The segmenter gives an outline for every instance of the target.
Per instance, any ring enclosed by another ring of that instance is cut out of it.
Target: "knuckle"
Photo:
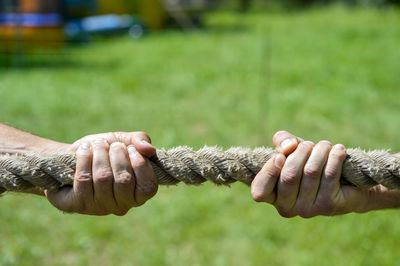
[[[339,172],[340,171],[336,168],[332,167],[327,167],[325,170],[325,175],[327,179],[332,179],[336,178]]]
[[[100,182],[107,182],[113,178],[113,174],[110,168],[102,168],[97,170],[96,169],[95,175],[95,179]]]
[[[291,218],[296,216],[293,212],[282,207],[276,207],[277,210],[279,214],[280,215],[285,218]]]
[[[259,202],[266,202],[267,197],[266,196],[265,194],[259,191],[252,191],[251,194],[254,201]]]
[[[115,182],[121,184],[129,184],[133,182],[132,174],[126,170],[121,170],[115,177]]]
[[[75,176],[75,177],[77,180],[78,181],[87,181],[92,179],[92,173],[88,171],[78,171]]]
[[[299,216],[301,217],[307,219],[315,217],[316,215],[315,216],[312,212],[308,212],[301,215],[300,213]]]
[[[124,216],[128,213],[129,209],[121,209],[119,210],[118,210],[112,213],[115,215],[118,216]]]
[[[294,169],[287,169],[281,173],[281,178],[280,178],[282,183],[286,185],[292,186],[297,184],[298,183],[298,179],[296,170]]]
[[[141,183],[136,184],[137,190],[146,200],[151,198],[157,193],[158,189],[158,185],[152,182],[147,182],[143,184],[139,184]]]
[[[318,166],[314,165],[307,165],[304,169],[304,175],[313,179],[317,179],[318,178],[320,174],[320,170]]]

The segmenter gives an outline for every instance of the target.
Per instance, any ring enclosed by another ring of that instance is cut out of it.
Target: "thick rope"
[[[160,149],[150,160],[153,169],[160,185],[172,185],[183,182],[189,185],[198,185],[208,180],[219,185],[228,185],[234,182],[239,181],[248,185],[266,162],[275,155],[275,150],[268,148],[257,148],[253,150],[247,148],[235,147],[224,151],[217,147],[205,147],[197,151],[187,147],[178,147],[168,150]],[[22,191],[36,187],[44,189],[56,189],[63,186],[73,184],[76,161],[75,155],[70,153],[48,154],[0,155],[0,191]],[[343,165],[342,178],[342,183],[353,185],[360,188],[368,188],[380,184],[390,189],[400,190],[400,158],[392,155],[386,151],[374,151],[366,152],[359,149],[348,149],[346,159]]]

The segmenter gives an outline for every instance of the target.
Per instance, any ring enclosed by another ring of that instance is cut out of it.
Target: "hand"
[[[322,141],[315,145],[309,141],[304,141],[285,131],[280,131],[275,134],[273,140],[276,149],[279,153],[267,162],[252,182],[251,189],[253,199],[258,202],[266,202],[274,205],[281,216],[289,218],[299,215],[304,218],[308,218],[320,215],[330,216],[352,212],[364,212],[369,210],[368,204],[370,199],[371,191],[377,192],[385,188],[377,187],[370,189],[360,189],[350,186],[340,184],[340,180],[343,163],[346,157],[346,150],[344,146],[340,144],[333,146],[329,141]]]
[[[110,144],[117,142],[123,143],[127,146],[134,145],[139,152],[143,155],[149,158],[154,155],[156,151],[155,147],[151,144],[151,140],[149,136],[144,132],[110,132],[108,133],[92,134],[79,139],[72,144],[71,150],[76,151],[82,142],[92,142],[98,139],[104,139]]]
[[[64,187],[56,191],[45,191],[45,194],[50,202],[57,208],[63,211],[94,215],[105,215],[109,214],[122,215],[126,214],[130,208],[140,206],[156,194],[158,186],[156,177],[150,164],[146,157],[151,157],[157,151],[150,143],[150,139],[145,133],[141,132],[123,133],[125,132],[115,132],[86,136],[77,141],[72,145],[71,150],[76,152],[77,161],[73,187]]]

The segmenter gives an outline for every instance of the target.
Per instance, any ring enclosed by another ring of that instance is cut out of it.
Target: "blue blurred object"
[[[15,13],[0,13],[0,25],[4,25],[11,26],[20,24],[20,18],[19,14]]]
[[[85,18],[68,21],[65,25],[65,34],[67,39],[71,41],[75,41],[82,42],[88,41],[94,36],[106,36],[118,34],[127,34],[133,38],[140,38],[144,34],[145,30],[144,24],[138,19],[130,15],[119,15],[112,14],[106,15],[93,16]]]
[[[0,14],[0,24],[12,26],[17,26],[40,27],[47,27],[58,26],[62,24],[62,16],[56,13],[50,14],[32,14],[26,13],[22,14],[16,13],[6,13],[4,14]]]
[[[62,24],[62,17],[61,15],[56,13],[44,14],[32,14],[27,13],[23,14],[20,14],[21,18],[21,24],[22,26],[35,27],[47,27],[58,26]]]

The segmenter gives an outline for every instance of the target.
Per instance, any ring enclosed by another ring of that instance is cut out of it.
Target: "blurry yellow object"
[[[7,53],[27,53],[27,54],[48,52],[51,53],[55,53],[62,47],[64,39],[63,27],[43,27],[9,26],[0,26],[0,53],[4,52]]]
[[[0,25],[0,54],[6,53],[4,54],[6,54],[11,52],[14,45],[15,34],[14,27],[7,25]]]
[[[167,17],[167,15],[166,11],[161,2],[163,0],[139,0],[139,4],[138,6],[139,10],[139,14],[145,21],[147,27],[151,29],[159,29],[163,27]]]
[[[127,14],[127,13],[140,16],[144,21],[146,25],[150,29],[159,29],[163,27],[167,17],[167,14],[164,8],[161,0],[115,0],[111,1],[107,0],[98,0],[98,13],[101,14]]]
[[[129,12],[126,5],[124,0],[111,0],[113,1],[107,0],[98,0],[98,13],[101,14],[124,14],[129,13]]]

